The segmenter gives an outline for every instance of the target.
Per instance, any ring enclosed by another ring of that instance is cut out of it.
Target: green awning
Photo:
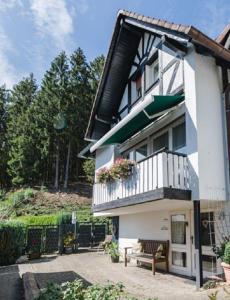
[[[147,101],[151,103],[149,103],[144,106],[140,103],[141,110],[136,109],[132,111],[114,127],[100,140],[91,148],[91,151],[95,151],[98,147],[106,145],[121,143],[128,139],[136,133],[148,125],[162,115],[168,110],[175,106],[184,100],[184,95],[170,95],[164,96],[156,95],[152,97],[151,101]]]

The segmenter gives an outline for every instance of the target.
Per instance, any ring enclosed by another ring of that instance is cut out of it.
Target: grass
[[[77,200],[73,200],[68,194],[49,193],[47,190],[41,191],[34,190],[30,188],[25,189],[21,189],[13,192],[9,192],[5,197],[5,200],[0,201],[0,220],[2,215],[3,219],[18,220],[26,225],[56,225],[60,223],[60,219],[62,215],[66,216],[70,219],[73,211],[76,211],[77,217],[78,222],[87,222],[104,223],[107,218],[97,218],[93,217],[91,210],[91,206],[88,199],[87,204],[84,204],[84,201],[78,202]],[[74,195],[77,199],[78,199],[78,195]]]

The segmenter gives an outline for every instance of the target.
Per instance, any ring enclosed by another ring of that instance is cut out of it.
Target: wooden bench
[[[169,252],[169,241],[152,240],[148,240],[140,239],[138,241],[141,245],[140,253],[128,253],[128,249],[133,249],[133,247],[125,247],[125,267],[127,267],[128,258],[132,258],[136,259],[137,263],[150,264],[152,265],[152,269],[153,275],[155,275],[156,265],[156,263],[165,262],[166,264],[166,270],[168,273],[169,269],[169,258],[168,260]],[[161,249],[162,247],[162,251],[158,251],[160,247]]]

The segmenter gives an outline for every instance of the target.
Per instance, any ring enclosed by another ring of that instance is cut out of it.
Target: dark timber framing
[[[203,285],[203,274],[202,259],[202,255],[201,236],[201,228],[200,209],[200,201],[196,200],[194,202],[193,200],[194,214],[194,225],[195,245],[195,252],[196,272],[196,285],[197,289],[201,288]]]
[[[111,209],[129,206],[155,201],[166,199],[183,200],[190,201],[191,199],[191,190],[184,190],[172,188],[167,188],[163,187],[165,188],[159,188],[152,191],[147,192],[124,198],[120,199],[118,199],[108,202],[94,206],[93,207],[93,212],[98,212]]]

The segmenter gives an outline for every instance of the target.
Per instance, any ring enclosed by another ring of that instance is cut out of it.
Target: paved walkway
[[[19,274],[19,269],[17,265],[12,265],[14,266],[0,267],[0,300],[22,300],[23,298],[23,292],[22,281]]]
[[[35,272],[40,287],[44,287],[48,281],[51,281],[59,283],[77,278],[81,278],[90,284],[91,283],[100,283],[104,284],[109,281],[115,282],[113,283],[122,282],[125,286],[127,291],[133,296],[137,297],[142,300],[149,297],[157,297],[161,300],[180,300],[195,300],[200,299],[208,300],[207,294],[212,293],[209,291],[196,291],[195,282],[168,274],[158,273],[154,276],[152,276],[151,271],[143,268],[139,268],[134,265],[129,265],[126,269],[122,263],[116,264],[112,264],[109,260],[107,256],[100,253],[92,252],[83,253],[51,257],[33,261],[25,264],[19,265],[20,274],[27,272]],[[221,297],[220,299],[225,299]],[[8,300],[8,298],[3,299]]]

